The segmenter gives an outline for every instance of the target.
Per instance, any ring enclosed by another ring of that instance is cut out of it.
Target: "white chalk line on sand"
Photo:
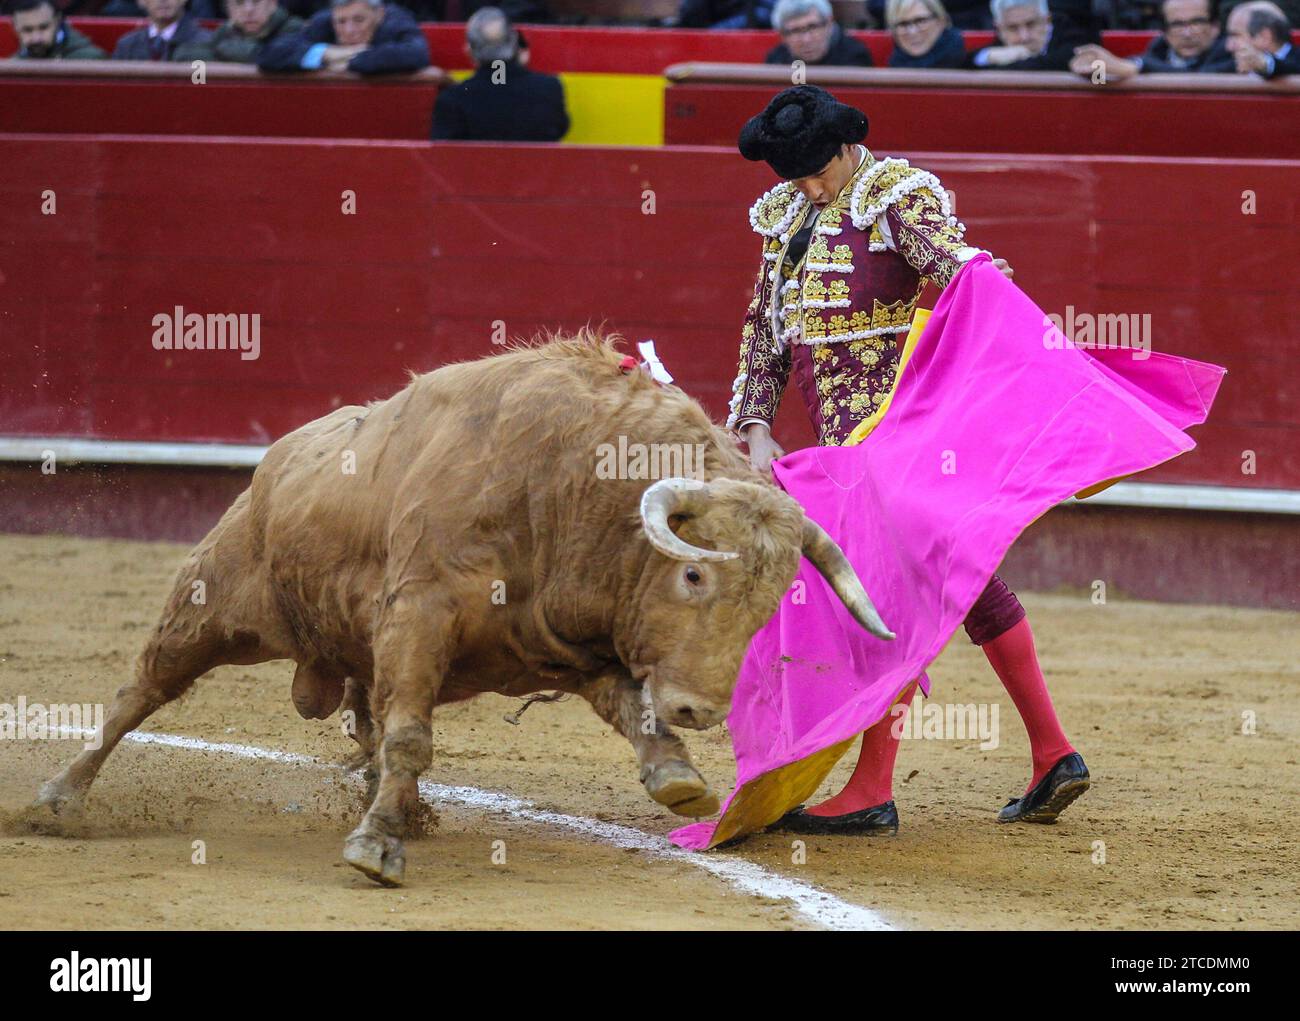
[[[810,884],[779,874],[749,860],[687,851],[662,838],[622,825],[536,808],[531,803],[511,795],[470,787],[445,785],[422,779],[419,783],[420,795],[431,802],[448,802],[482,811],[503,813],[515,819],[573,831],[595,841],[699,868],[739,891],[757,897],[789,902],[795,911],[808,920],[831,930],[884,931],[895,928],[872,909],[848,902]],[[132,732],[125,739],[141,744],[208,752],[243,758],[324,769],[341,769],[305,755],[241,744],[211,742],[187,736],[147,732]]]

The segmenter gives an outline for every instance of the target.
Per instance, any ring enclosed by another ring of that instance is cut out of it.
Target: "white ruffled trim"
[[[805,262],[805,269],[821,272],[850,273],[855,269],[851,264],[843,265],[837,265],[829,263],[817,263]]]
[[[808,309],[851,307],[851,299],[846,299],[829,300],[825,301],[811,300],[804,301],[802,307]]]
[[[904,325],[879,327],[811,339],[801,338],[793,342],[809,346],[813,346],[832,343],[841,343],[889,334],[895,334],[907,332],[911,327],[911,323]]]
[[[767,237],[778,238],[784,245],[789,239],[787,232],[807,202],[806,196],[801,192],[796,191],[782,220],[772,228],[766,228],[759,225],[757,217],[759,209],[767,199],[781,189],[788,188],[783,182],[765,193],[754,203],[749,212],[749,220],[751,227],[755,232]]]
[[[964,232],[964,224],[960,224],[952,214],[947,195],[939,180],[933,173],[911,167],[906,159],[889,158],[877,162],[855,185],[850,201],[850,215],[855,226],[866,231],[876,219],[903,196],[924,188],[929,188],[936,196],[940,204],[941,212],[949,224]],[[867,189],[884,168],[890,166],[909,169],[911,173],[891,187],[874,205],[861,209]]]

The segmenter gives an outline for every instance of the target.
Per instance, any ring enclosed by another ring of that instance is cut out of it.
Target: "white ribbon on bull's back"
[[[673,379],[657,355],[655,349],[655,344],[653,340],[639,341],[637,345],[639,354],[653,379],[657,382],[663,384],[671,384]]]

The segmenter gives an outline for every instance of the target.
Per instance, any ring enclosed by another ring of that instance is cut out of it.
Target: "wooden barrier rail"
[[[247,65],[213,63],[206,66],[203,84],[192,83],[190,65],[131,61],[86,61],[54,62],[0,61],[0,132],[148,134],[320,137],[428,138],[437,90],[450,79],[441,69],[431,68],[413,74],[382,76],[367,81],[349,73],[323,72],[290,76],[268,76]]]
[[[934,149],[973,153],[1043,153],[1225,158],[1300,158],[1300,135],[1283,128],[1300,114],[1300,79],[1265,80],[1223,75],[1156,75],[1100,86],[1069,73],[985,71],[809,68],[808,82],[832,89],[840,99],[858,106],[870,116],[870,144],[892,150]],[[781,68],[758,65],[683,64],[667,69],[670,85],[665,94],[665,142],[670,145],[735,145],[741,126],[789,81]]]

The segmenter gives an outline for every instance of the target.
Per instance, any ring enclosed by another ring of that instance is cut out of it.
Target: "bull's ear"
[[[893,640],[896,636],[884,623],[856,573],[841,549],[817,523],[805,516],[802,537],[802,554],[815,566],[860,625],[873,635],[886,640]]]

